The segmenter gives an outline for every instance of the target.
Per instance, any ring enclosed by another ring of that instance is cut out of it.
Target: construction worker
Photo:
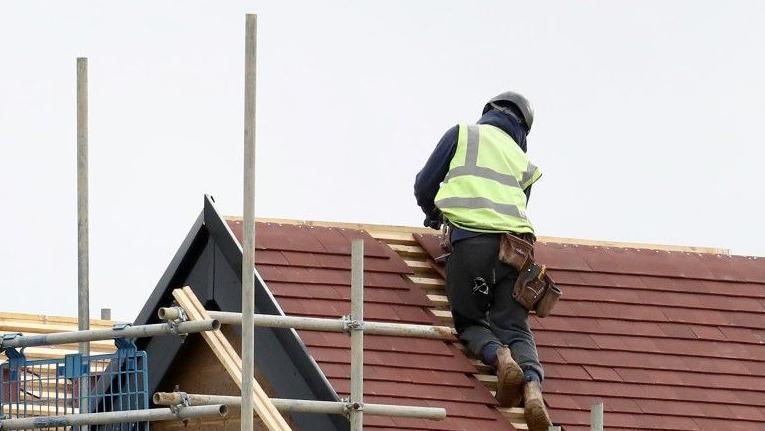
[[[534,339],[528,323],[528,311],[515,300],[512,294],[518,270],[498,260],[501,235],[511,233],[534,244],[534,230],[526,214],[526,208],[532,185],[542,174],[526,157],[527,137],[533,122],[533,108],[526,98],[516,92],[504,92],[488,101],[476,125],[459,124],[446,131],[423,168],[417,175],[414,187],[417,202],[426,215],[425,226],[440,230],[443,221],[448,228],[448,245],[452,246],[446,265],[446,288],[454,323],[460,339],[482,361],[495,369],[498,377],[497,401],[501,406],[513,407],[523,404],[530,431],[547,430],[551,424],[541,393],[543,374]]]

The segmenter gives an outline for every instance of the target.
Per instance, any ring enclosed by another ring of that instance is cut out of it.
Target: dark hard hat
[[[493,109],[509,114],[513,116],[517,116],[517,113],[507,107],[508,103],[514,105],[522,117],[518,120],[523,120],[527,128],[527,132],[530,131],[533,122],[534,116],[533,108],[530,102],[521,94],[512,91],[508,91],[500,94],[488,101],[483,110],[484,114],[490,110]]]

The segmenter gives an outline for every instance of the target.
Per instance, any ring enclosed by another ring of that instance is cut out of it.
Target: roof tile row
[[[427,310],[432,304],[421,290],[404,276],[413,272],[392,249],[373,239],[365,232],[346,229],[298,226],[258,223],[257,228],[256,259],[258,271],[286,314],[337,318],[350,312],[350,239],[365,238],[365,319],[423,324],[438,324],[436,318]],[[444,421],[364,416],[365,430],[459,430],[484,431],[513,428],[491,407],[497,404],[489,392],[470,376],[476,369],[459,350],[442,341],[434,340],[366,335],[365,340],[364,360],[365,366],[364,394],[366,402],[447,407],[449,417]],[[310,331],[298,331],[303,341],[338,393],[342,396],[348,395],[350,350],[348,335]],[[229,221],[233,231],[241,238],[241,222]]]
[[[589,404],[598,397],[604,400],[608,430],[656,429],[660,430],[763,429],[765,409],[765,259],[677,252],[541,243],[537,245],[537,260],[548,265],[565,293],[552,318],[530,318],[547,376],[545,387],[553,418],[569,431],[589,429]],[[359,230],[269,224],[259,224],[257,267],[287,313],[336,317],[349,311],[349,262],[350,238],[364,237],[367,250],[365,280],[366,318],[378,320],[436,323],[426,310],[430,301],[404,275],[411,271],[392,249]],[[481,430],[511,429],[493,408],[493,397],[469,375],[476,371],[459,349],[441,342],[366,336],[367,401],[401,404],[447,406],[450,416],[444,423],[398,418],[365,418],[365,428],[372,430]],[[347,394],[349,353],[346,336],[300,331],[303,340],[338,392]],[[414,234],[440,275],[444,270],[431,260],[442,253],[434,236]]]
[[[595,399],[605,399],[607,429],[728,430],[765,428],[765,303],[765,259],[690,253],[540,243],[535,247],[538,260],[551,268],[550,273],[563,289],[563,297],[551,318],[530,318],[547,376],[545,387],[553,418],[570,430],[589,430],[589,405]],[[419,236],[419,241],[432,257],[438,252],[434,236]]]

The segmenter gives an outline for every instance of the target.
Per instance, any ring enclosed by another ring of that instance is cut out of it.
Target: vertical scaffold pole
[[[256,101],[256,52],[257,14],[246,14],[245,66],[245,107],[244,130],[244,177],[243,198],[244,236],[242,270],[242,365],[243,369],[241,391],[242,402],[241,413],[241,431],[253,431],[253,410],[254,406],[253,391],[254,363],[254,332],[253,315],[255,310],[254,305],[254,244],[255,240],[254,219],[255,163]]]
[[[596,401],[592,403],[591,416],[591,431],[603,431],[604,427],[604,405],[602,401]]]
[[[362,239],[352,241],[351,272],[351,314],[350,318],[351,328],[351,377],[350,400],[352,407],[350,411],[350,419],[351,431],[361,431],[363,420],[363,315],[364,255],[364,243]]]
[[[89,330],[89,276],[88,189],[88,67],[87,58],[79,57],[77,61],[77,187],[78,205],[77,209],[78,219],[78,330]],[[88,355],[89,343],[80,343],[80,353]]]
[[[78,330],[89,330],[89,258],[88,183],[88,62],[86,57],[78,57],[76,61],[77,81],[76,101],[77,113],[77,197],[78,241]],[[81,413],[87,413],[88,401],[87,403],[88,390],[87,377],[88,371],[79,386],[81,403]],[[83,355],[89,355],[89,342],[82,342],[79,346],[79,353]],[[88,426],[83,426],[81,430],[86,430]]]

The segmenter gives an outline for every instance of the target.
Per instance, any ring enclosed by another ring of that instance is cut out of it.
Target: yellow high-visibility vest
[[[450,168],[435,198],[435,203],[448,221],[458,227],[468,230],[482,232],[500,232],[533,233],[534,230],[526,214],[527,199],[524,190],[541,177],[541,171],[531,163],[526,155],[511,137],[504,131],[492,125],[468,125],[460,124],[456,151],[450,162]]]

